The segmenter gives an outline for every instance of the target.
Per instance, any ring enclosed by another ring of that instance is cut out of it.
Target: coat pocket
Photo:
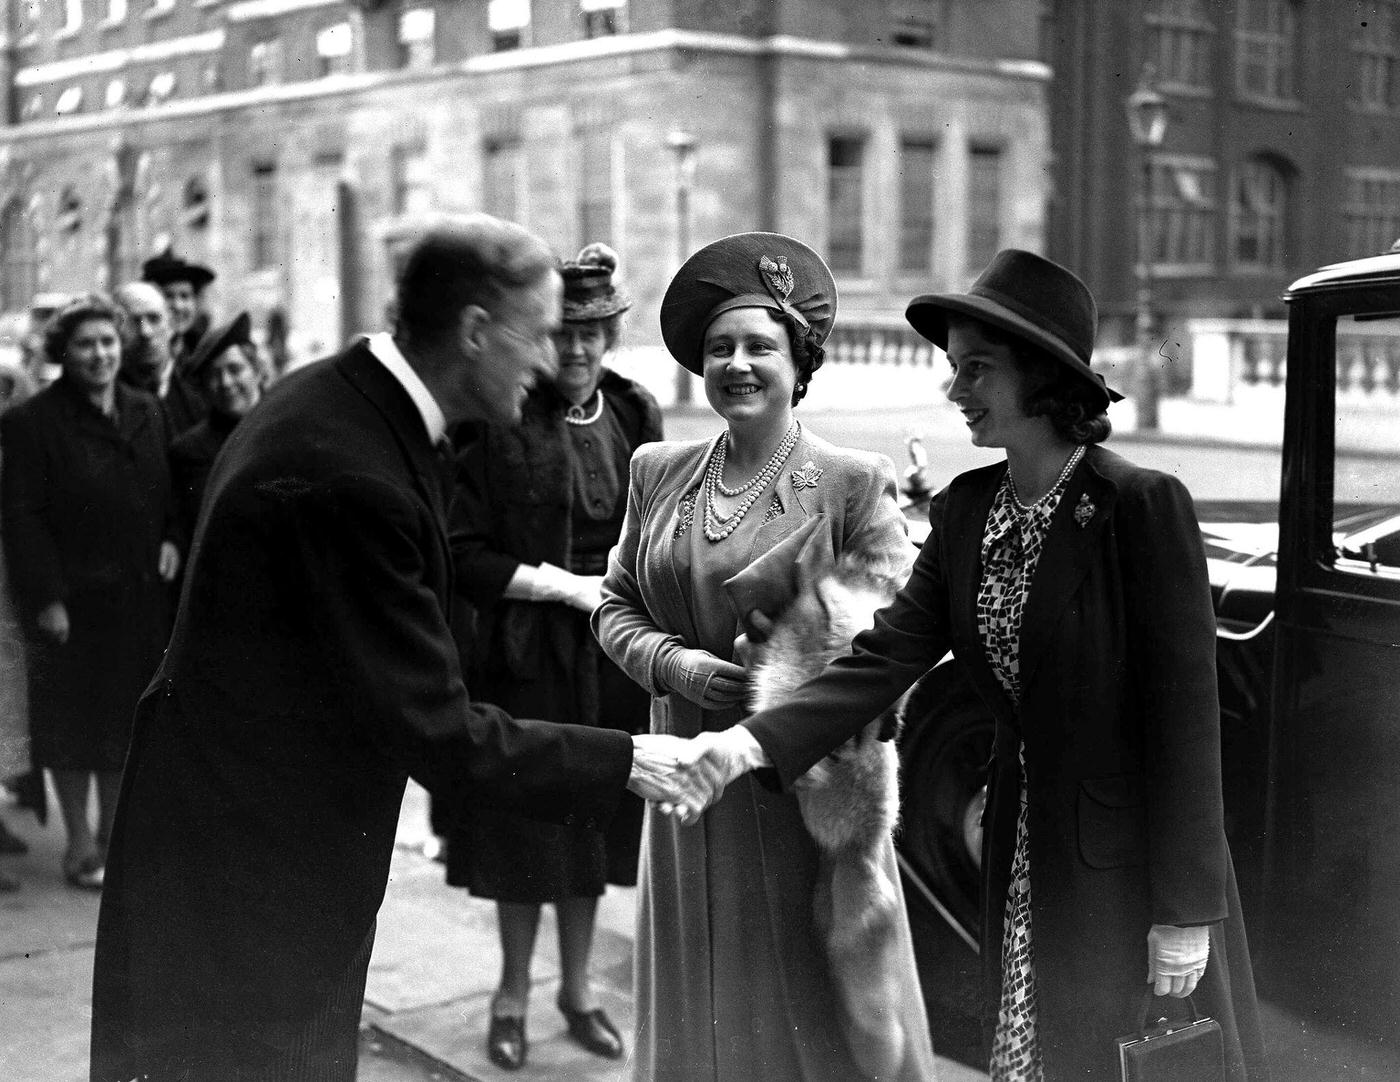
[[[1081,780],[1077,811],[1080,855],[1088,866],[1102,869],[1142,865],[1147,861],[1146,814],[1142,776],[1134,773]]]

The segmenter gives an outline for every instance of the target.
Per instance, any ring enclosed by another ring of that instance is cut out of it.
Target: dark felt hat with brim
[[[252,343],[251,333],[251,322],[249,314],[245,311],[240,313],[228,322],[210,330],[200,339],[185,369],[186,373],[191,376],[200,376],[207,364],[232,346]]]
[[[820,256],[807,245],[779,233],[751,232],[733,235],[711,243],[691,256],[674,276],[662,300],[660,319],[663,340],[669,352],[682,366],[697,374],[703,374],[702,354],[705,330],[723,312],[740,307],[762,307],[790,315],[819,345],[825,341],[833,324],[838,300],[833,276]]]
[[[200,291],[217,277],[212,270],[205,266],[187,261],[167,251],[145,261],[142,265],[142,280],[161,286],[176,282],[184,281],[189,282],[195,291]]]
[[[585,247],[574,260],[560,264],[560,272],[564,282],[563,317],[564,322],[591,322],[611,317],[627,310],[632,306],[631,298],[612,281],[618,265],[618,254],[606,244],[596,242]]]
[[[1016,249],[999,251],[966,294],[931,294],[915,297],[906,308],[906,319],[920,335],[946,350],[949,317],[970,316],[1037,347],[1073,371],[1100,393],[1102,409],[1124,397],[1110,388],[1090,364],[1097,331],[1097,308],[1088,286],[1069,270],[1039,255]]]

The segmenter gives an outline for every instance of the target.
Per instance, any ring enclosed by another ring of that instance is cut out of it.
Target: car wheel
[[[981,822],[986,799],[986,770],[993,742],[994,721],[955,663],[945,663],[924,678],[905,703],[905,727],[900,741],[903,776],[901,832],[898,843],[907,874],[916,881],[908,893],[911,903],[947,910],[939,915],[960,925],[965,938],[977,936],[980,910]]]

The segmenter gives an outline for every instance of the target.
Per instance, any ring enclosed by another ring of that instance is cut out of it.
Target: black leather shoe
[[[566,1006],[562,1000],[558,1000],[557,1005],[567,1022],[569,1033],[573,1039],[590,1052],[611,1059],[620,1059],[624,1055],[625,1045],[619,1032],[603,1010],[599,1007],[588,1011],[578,1011]]]
[[[488,1054],[492,1063],[505,1070],[519,1070],[526,1062],[527,1048],[523,1017],[501,1016],[491,1016],[488,1037]]]

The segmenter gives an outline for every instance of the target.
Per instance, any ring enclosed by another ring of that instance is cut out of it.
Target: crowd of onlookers
[[[144,262],[140,279],[120,284],[111,294],[73,296],[50,315],[30,357],[0,363],[0,776],[18,806],[46,819],[45,769],[51,776],[67,840],[62,869],[66,882],[78,889],[99,890],[135,702],[156,666],[170,630],[203,487],[216,454],[240,418],[258,403],[274,369],[253,338],[247,312],[215,327],[203,303],[214,271],[166,252]],[[0,822],[0,854],[25,852],[25,842]],[[0,868],[0,891],[17,889],[16,879]],[[98,811],[95,825],[89,815],[94,778]]]

